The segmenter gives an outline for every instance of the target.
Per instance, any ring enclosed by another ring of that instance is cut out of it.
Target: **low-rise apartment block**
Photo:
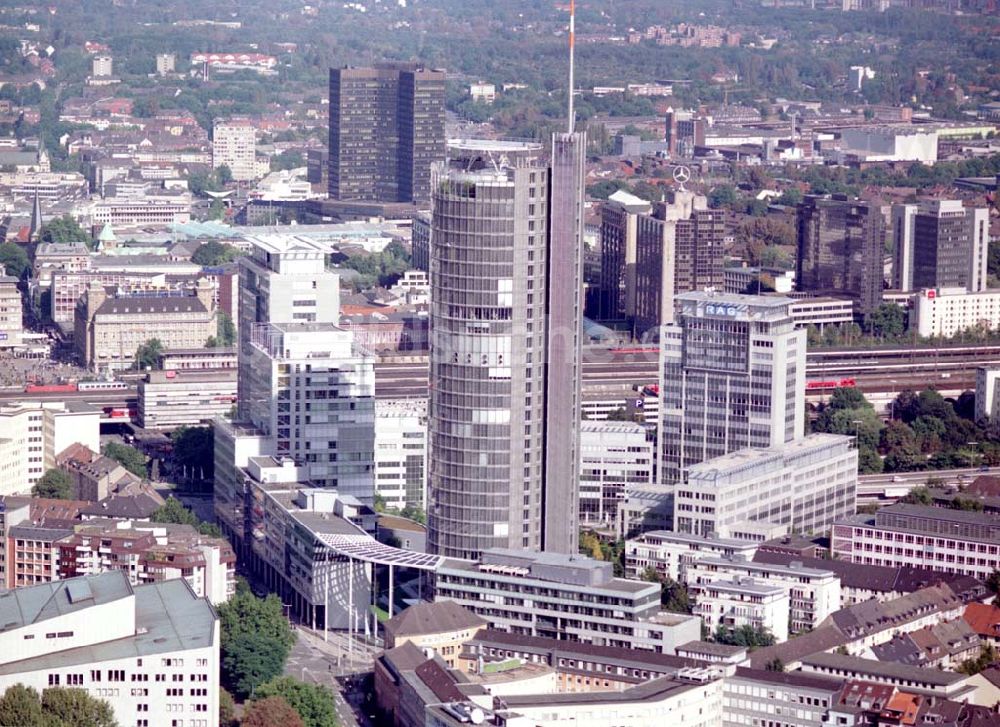
[[[737,576],[729,580],[720,580],[689,585],[689,592],[695,600],[694,615],[699,616],[712,634],[718,629],[731,632],[747,625],[755,629],[766,629],[778,642],[787,641],[789,634],[790,599],[787,592],[780,587]]]
[[[643,649],[672,654],[677,645],[700,638],[700,628],[698,618],[660,611],[660,584],[614,578],[611,564],[579,556],[498,549],[490,549],[478,562],[447,559],[436,571],[435,601],[454,600],[486,619],[492,628],[516,633],[577,641],[601,645]]]
[[[704,584],[741,578],[751,579],[755,582],[782,588],[789,597],[789,613],[788,628],[793,633],[814,629],[829,616],[840,608],[840,580],[833,572],[804,566],[796,561],[786,566],[741,560],[737,558],[704,557],[688,566],[686,576],[689,589],[696,589]]]
[[[209,601],[196,595],[182,578],[133,588],[123,572],[113,571],[99,575],[69,579],[10,591],[0,596],[0,617],[6,626],[0,633],[0,693],[17,683],[42,691],[51,685],[84,688],[91,696],[109,703],[118,724],[145,727],[182,723],[187,727],[214,727],[218,726],[219,678],[219,621]]]
[[[644,533],[635,538],[626,541],[624,555],[626,577],[640,579],[648,568],[654,568],[659,576],[680,582],[687,582],[687,569],[700,558],[713,556],[749,560],[753,559],[758,547],[757,542],[659,530]]]

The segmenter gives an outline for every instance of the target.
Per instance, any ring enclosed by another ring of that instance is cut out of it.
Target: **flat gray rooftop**
[[[51,653],[46,655],[0,665],[0,675],[14,674],[52,669],[208,647],[213,644],[217,616],[215,610],[206,599],[198,598],[183,578],[135,587],[136,628],[143,632],[130,637]],[[128,582],[120,571],[113,571],[86,579],[97,597],[105,584],[95,585],[95,581],[109,575],[119,576],[121,582],[128,587]],[[61,585],[84,579],[71,579],[47,585]],[[45,587],[33,586],[18,591],[27,591]],[[80,608],[91,604],[83,601]]]

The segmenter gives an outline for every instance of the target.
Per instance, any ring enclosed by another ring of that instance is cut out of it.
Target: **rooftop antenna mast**
[[[573,134],[575,125],[574,106],[574,56],[575,34],[575,0],[570,0],[569,10],[570,14],[569,23],[569,71],[568,94],[568,132]]]

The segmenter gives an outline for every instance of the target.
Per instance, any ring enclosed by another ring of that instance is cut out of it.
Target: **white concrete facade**
[[[403,400],[397,401],[377,400],[375,407],[375,492],[384,499],[387,507],[403,510],[408,504],[426,509],[427,461],[427,409],[426,400],[409,401]]]
[[[923,290],[916,296],[913,311],[917,333],[923,337],[950,338],[959,332],[972,328],[980,328],[992,331],[1000,327],[1000,290],[987,290],[980,292],[968,293],[961,289],[952,289],[943,288]]]
[[[658,530],[645,533],[625,542],[625,572],[627,577],[639,579],[647,568],[655,568],[657,573],[678,582],[686,582],[688,568],[699,559],[712,556],[721,557],[737,557],[750,561],[758,548],[757,544],[751,541]]]
[[[736,529],[748,521],[781,525],[794,532],[825,532],[834,520],[855,513],[858,454],[849,436],[826,434],[813,434],[769,449],[745,449],[692,466],[688,469],[686,481],[676,486],[674,505],[674,526],[677,531],[705,535],[715,533],[723,537],[732,537]]]
[[[745,561],[734,558],[707,557],[697,561],[687,567],[687,581],[689,588],[712,582],[749,578],[758,583],[777,586],[783,589],[789,597],[789,629],[792,633],[803,632],[816,628],[831,614],[839,609],[841,604],[840,579],[833,572],[793,565],[785,566]]]
[[[207,600],[197,598],[182,580],[131,588],[122,573],[115,572],[20,589],[4,596],[20,603],[11,605],[35,617],[17,621],[0,635],[0,693],[17,682],[41,691],[50,686],[77,687],[110,704],[118,724],[140,727],[217,727],[219,692],[219,622]],[[44,598],[41,608],[35,600]]]
[[[695,600],[694,614],[700,618],[712,634],[720,626],[729,631],[745,626],[768,630],[779,643],[787,640],[789,636],[790,599],[788,593],[780,587],[745,578],[737,577],[731,580],[722,580],[699,584],[689,584],[689,591]]]

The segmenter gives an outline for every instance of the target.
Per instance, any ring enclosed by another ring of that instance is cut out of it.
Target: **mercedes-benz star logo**
[[[674,181],[681,185],[682,185],[689,181],[691,177],[691,173],[689,168],[685,166],[678,166],[673,169],[672,174]]]

